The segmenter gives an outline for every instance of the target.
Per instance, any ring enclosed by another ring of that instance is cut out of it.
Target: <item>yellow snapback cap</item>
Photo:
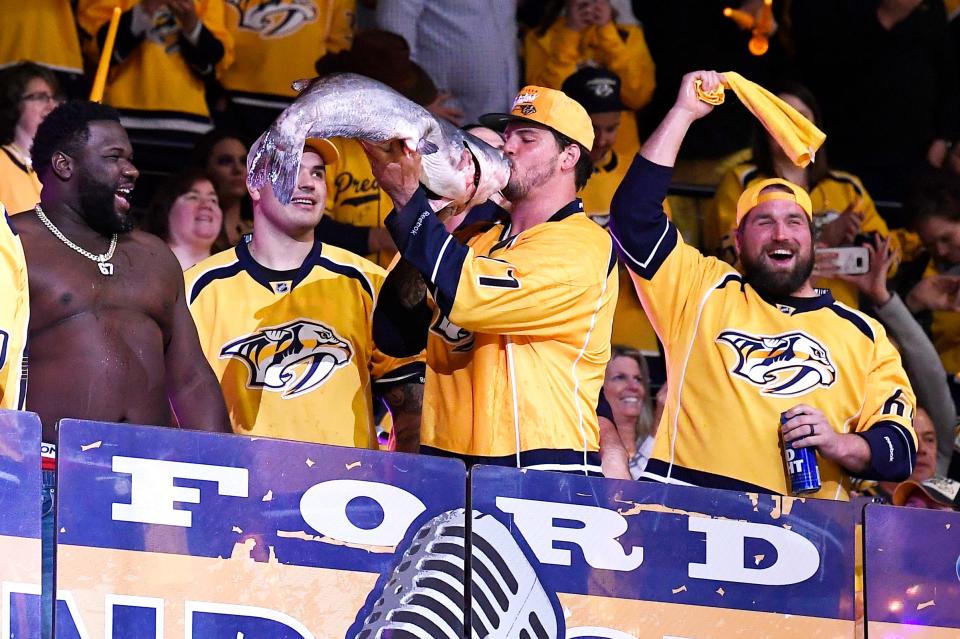
[[[561,91],[543,87],[528,85],[517,94],[510,113],[494,113],[482,115],[479,119],[482,124],[495,130],[502,131],[510,121],[524,121],[536,123],[546,126],[582,145],[589,151],[592,147],[594,140],[593,123],[584,107]]]
[[[745,216],[755,207],[764,202],[774,200],[781,200],[793,202],[800,206],[809,218],[813,218],[812,205],[809,194],[801,187],[789,181],[777,177],[760,181],[748,187],[741,195],[737,203],[736,226],[738,227]],[[779,190],[762,193],[763,190],[772,186],[785,187],[789,192]]]

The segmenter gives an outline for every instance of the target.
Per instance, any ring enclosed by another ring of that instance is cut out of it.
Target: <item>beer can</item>
[[[791,443],[784,442],[784,454],[786,466],[790,478],[791,494],[796,495],[801,495],[820,491],[821,485],[818,464],[814,447],[794,448]],[[779,420],[781,425],[788,420],[782,412]]]

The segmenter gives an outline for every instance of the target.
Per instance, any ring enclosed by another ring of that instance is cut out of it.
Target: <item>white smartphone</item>
[[[854,275],[867,273],[870,267],[869,254],[865,247],[841,247],[816,249],[816,254],[827,255],[834,255],[838,274],[843,274]]]

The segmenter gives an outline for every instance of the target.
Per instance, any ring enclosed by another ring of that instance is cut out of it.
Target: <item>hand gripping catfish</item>
[[[255,144],[247,181],[252,188],[260,188],[269,181],[279,202],[288,203],[294,191],[304,143],[307,138],[343,137],[361,139],[376,143],[400,139],[407,148],[424,156],[422,182],[433,192],[462,206],[482,201],[505,186],[510,174],[509,164],[503,154],[470,135],[469,147],[481,172],[474,197],[468,198],[460,160],[465,137],[459,130],[438,121],[426,110],[380,82],[356,74],[339,73],[310,81],[299,81],[293,85],[301,94],[277,119]]]

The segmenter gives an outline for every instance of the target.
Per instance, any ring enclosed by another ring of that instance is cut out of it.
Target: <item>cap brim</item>
[[[534,124],[547,129],[553,130],[552,127],[532,119],[508,113],[490,113],[479,116],[479,120],[480,124],[496,131],[503,132],[509,122],[518,121]]]
[[[338,149],[333,143],[326,139],[322,138],[309,138],[305,141],[304,146],[315,150],[321,157],[324,161],[325,165],[332,165],[337,163],[340,158]]]

